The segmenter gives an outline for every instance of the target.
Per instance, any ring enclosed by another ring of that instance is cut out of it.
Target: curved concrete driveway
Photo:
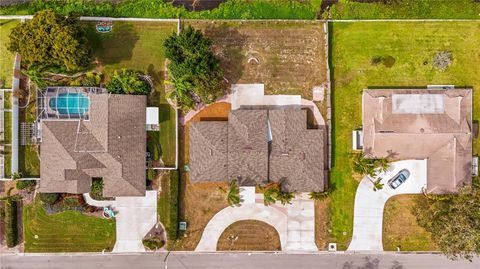
[[[263,204],[255,203],[253,204],[244,204],[239,207],[227,207],[216,214],[209,222],[204,230],[200,241],[195,250],[196,251],[216,251],[217,243],[223,231],[229,226],[237,221],[246,220],[255,220],[262,221],[274,227],[277,231],[279,235],[282,249],[284,248],[287,242],[287,215],[283,212],[273,206],[264,206]]]
[[[368,177],[363,178],[358,187],[356,192],[354,210],[354,223],[352,240],[347,251],[383,251],[382,233],[384,205],[388,199],[396,195],[403,194],[417,194],[422,193],[422,188],[426,186],[427,182],[427,160],[406,160],[392,163],[388,171],[379,175],[384,185],[383,190],[373,191],[373,185],[371,181]],[[408,169],[412,175],[401,186],[394,190],[387,185],[387,181],[397,174],[401,169]]]

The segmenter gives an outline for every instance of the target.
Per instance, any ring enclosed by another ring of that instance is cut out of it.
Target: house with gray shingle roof
[[[46,91],[39,101],[41,132],[40,159],[40,192],[69,193],[86,193],[90,192],[92,178],[103,178],[103,195],[108,197],[125,196],[145,196],[146,185],[145,176],[146,162],[146,96],[109,94],[99,89],[79,88],[61,88],[50,91]]]
[[[227,121],[219,121],[191,122],[189,131],[190,157],[190,179],[192,183],[209,182],[228,182],[237,178],[241,186],[247,186],[264,185],[272,182],[279,183],[285,191],[294,192],[320,192],[326,190],[325,139],[325,130],[322,125],[317,129],[307,129],[307,111],[299,108],[284,107],[263,109],[256,107],[248,109],[239,109],[231,111]]]

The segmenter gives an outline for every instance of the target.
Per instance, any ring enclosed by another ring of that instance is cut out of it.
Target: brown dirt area
[[[324,26],[322,22],[272,22],[262,21],[250,22],[194,21],[189,23],[195,28],[203,30],[206,36],[212,39],[214,53],[220,58],[222,67],[229,84],[242,83],[265,83],[266,94],[300,94],[303,98],[312,99],[312,87],[320,85],[326,81]]]
[[[315,242],[319,250],[328,250],[328,237],[329,239],[328,228],[329,213],[330,197],[320,201],[315,201]]]
[[[232,224],[224,230],[217,244],[217,251],[277,251],[281,250],[281,245],[279,235],[275,228],[270,225],[260,221],[252,220],[246,220],[242,221],[239,221]]]
[[[413,213],[412,210],[419,198],[420,202],[427,198],[422,195],[401,195],[393,197],[387,201],[384,211],[383,228],[383,246],[385,251],[396,251],[398,246],[403,251],[433,251],[438,249],[432,241],[431,236],[423,227],[419,226]]]
[[[175,250],[194,250],[200,239],[205,227],[213,216],[218,212],[228,206],[226,194],[221,188],[228,189],[228,183],[212,183],[192,184],[189,182],[188,173],[184,171],[183,166],[188,163],[189,159],[188,129],[189,123],[194,121],[219,120],[227,120],[230,109],[230,104],[226,103],[217,103],[209,106],[200,112],[183,127],[180,130],[179,142],[181,155],[180,156],[180,200],[179,204],[180,210],[180,220],[185,220],[188,224],[187,231],[183,234],[175,245]]]

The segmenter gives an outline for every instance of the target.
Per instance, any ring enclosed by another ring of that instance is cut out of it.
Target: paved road
[[[247,269],[251,268],[272,269],[292,268],[297,269],[314,269],[318,268],[337,269],[448,269],[476,269],[480,268],[480,257],[471,262],[465,261],[451,261],[440,255],[428,254],[401,254],[389,253],[373,255],[336,253],[332,254],[327,253],[313,254],[257,254],[239,253],[235,254],[229,253],[204,254],[192,253],[171,253],[167,258],[168,266],[163,262],[167,254],[163,252],[155,255],[151,254],[124,255],[120,254],[114,255],[103,255],[99,254],[53,255],[44,256],[34,255],[23,256],[17,255],[6,255],[0,256],[2,269],[24,269],[51,268],[66,269],[102,268],[129,269],[136,268],[201,269],[223,268],[228,269]]]

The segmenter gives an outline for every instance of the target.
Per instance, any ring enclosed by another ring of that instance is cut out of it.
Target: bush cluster
[[[11,248],[17,245],[18,241],[17,218],[17,201],[11,199],[7,199],[5,202],[5,234],[7,247]]]
[[[48,1],[36,0],[30,3],[0,8],[0,15],[11,14],[33,14],[39,10],[52,9],[62,14],[67,15],[73,12],[85,16],[133,17],[150,18],[179,18],[202,19],[315,19],[317,11],[316,6],[309,3],[302,3],[297,0],[232,0],[224,2],[218,7],[212,10],[201,11],[197,12],[189,11],[182,7],[174,7],[172,3],[161,0],[131,0],[123,1],[117,4],[113,4],[108,1],[80,0],[52,0]]]
[[[170,185],[169,183],[170,201],[169,214],[171,227],[167,227],[167,233],[169,240],[176,240],[178,237],[178,227],[179,223],[178,218],[178,207],[179,185],[179,170],[171,170],[170,173]]]
[[[32,190],[34,189],[36,185],[36,181],[34,180],[17,180],[16,183],[16,188],[20,190]]]

